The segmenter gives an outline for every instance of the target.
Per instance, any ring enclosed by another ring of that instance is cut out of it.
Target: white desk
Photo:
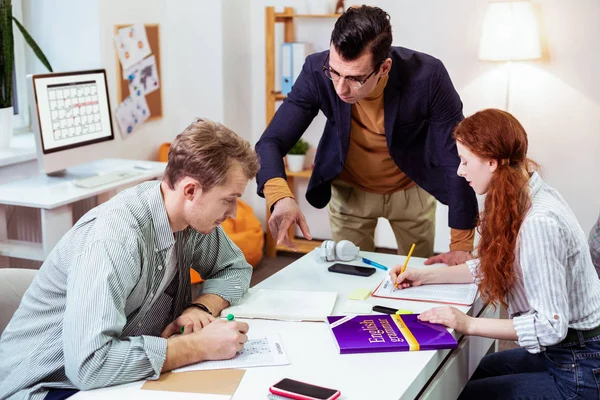
[[[26,179],[15,181],[0,185],[0,256],[20,258],[32,260],[43,261],[58,241],[73,225],[72,205],[77,201],[94,197],[98,197],[98,203],[105,201],[121,190],[144,181],[162,177],[166,163],[149,161],[118,159],[106,159],[99,161],[70,168],[64,176],[58,177],[51,177],[41,173]],[[31,207],[40,210],[42,243],[9,240],[7,232],[7,206]],[[141,173],[130,178],[88,189],[78,187],[73,184],[74,180],[112,171],[135,169]]]
[[[256,320],[246,320],[250,326],[250,335],[259,336],[270,333],[279,333],[291,362],[289,366],[247,369],[243,379],[234,396],[233,400],[266,399],[269,386],[286,377],[341,390],[341,400],[355,400],[439,399],[447,400],[456,398],[481,359],[491,349],[495,341],[490,339],[459,337],[459,348],[454,350],[339,355],[332,335],[325,323],[311,322],[291,322]],[[358,287],[374,289],[387,273],[379,269],[373,276],[367,278],[337,274],[326,271],[331,263],[318,262],[313,251],[256,286],[264,288],[337,291],[339,296],[333,313],[339,315],[349,293]],[[140,391],[141,382],[131,384],[79,393],[72,399],[129,398],[223,399],[228,397]],[[431,303],[369,298],[367,302],[420,312],[436,305]],[[394,255],[360,252],[368,258],[389,266],[403,261],[404,257]],[[472,307],[457,307],[463,311],[473,315],[497,317],[490,306],[483,309],[479,298]],[[411,258],[409,266],[422,266],[424,259]]]

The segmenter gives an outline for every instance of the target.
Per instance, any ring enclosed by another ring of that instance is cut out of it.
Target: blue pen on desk
[[[362,260],[365,263],[386,271],[389,269],[383,265],[371,260],[367,259],[363,257]]]

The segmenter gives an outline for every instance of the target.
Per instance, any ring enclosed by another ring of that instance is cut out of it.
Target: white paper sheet
[[[149,118],[150,114],[149,108],[146,101],[145,96],[128,96],[117,108],[115,113],[121,134],[125,137],[132,133],[135,129]]]
[[[236,318],[256,318],[295,321],[323,321],[332,313],[337,297],[337,292],[288,290],[265,289],[249,289],[238,304],[227,308],[221,312],[221,316],[226,317],[229,313],[234,314]]]
[[[146,95],[159,89],[159,81],[156,60],[155,56],[153,55],[146,58],[129,68],[125,73],[126,76],[129,83],[130,94],[140,96]]]
[[[249,339],[245,344],[243,349],[233,358],[229,360],[211,361],[207,361],[174,370],[172,372],[181,372],[199,370],[206,370],[255,367],[285,365],[291,364],[284,351],[279,334],[265,337]]]
[[[151,54],[151,50],[148,41],[145,28],[143,24],[136,24],[118,30],[118,34],[114,37],[115,45],[124,74],[128,68],[144,59],[147,56]]]

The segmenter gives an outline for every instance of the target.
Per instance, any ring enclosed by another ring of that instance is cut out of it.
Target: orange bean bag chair
[[[249,205],[238,199],[238,204],[237,215],[235,219],[228,219],[221,225],[227,235],[240,249],[244,255],[246,261],[254,267],[259,263],[263,256],[264,234],[260,222]],[[168,161],[168,152],[170,147],[170,143],[163,143],[159,149],[158,160],[164,162]],[[191,280],[192,284],[201,283],[202,279],[198,273],[192,269],[190,269]]]
[[[158,155],[158,161],[161,162],[167,162],[168,160],[168,153],[170,148],[170,144],[171,143],[167,142],[162,144],[159,148]]]
[[[240,249],[244,255],[248,263],[256,267],[261,260],[263,255],[264,235],[260,222],[254,213],[252,208],[242,200],[238,199],[237,204],[237,214],[235,219],[228,219],[222,223],[222,227],[228,236]]]

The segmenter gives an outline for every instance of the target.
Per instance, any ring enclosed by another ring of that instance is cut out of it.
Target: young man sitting
[[[170,149],[164,180],[146,182],[124,191],[84,215],[56,246],[43,264],[0,340],[0,398],[22,398],[51,399],[64,398],[77,391],[121,384],[147,378],[157,379],[160,373],[197,362],[232,358],[247,340],[248,325],[242,322],[229,322],[215,319],[225,307],[239,300],[248,288],[252,270],[240,251],[218,226],[227,218],[235,218],[238,197],[242,195],[249,180],[254,178],[259,168],[258,159],[250,144],[222,125],[206,120],[197,120],[177,136]],[[192,302],[189,269],[194,268],[205,280],[200,296]],[[173,335],[183,328],[183,335]]]

